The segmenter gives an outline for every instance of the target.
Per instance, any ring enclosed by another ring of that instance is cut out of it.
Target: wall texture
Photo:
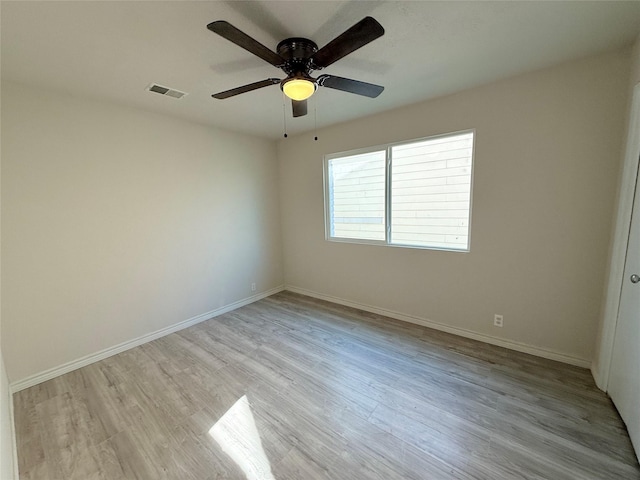
[[[587,364],[592,358],[601,302],[617,172],[620,162],[629,73],[629,51],[624,51],[581,60],[319,131],[319,141],[314,142],[311,134],[281,140],[278,145],[286,284],[310,292],[404,314],[476,334],[517,342],[564,356],[580,364]],[[476,129],[476,141],[470,254],[335,243],[324,240],[322,160],[323,154],[472,128]],[[504,329],[492,327],[493,313],[504,314]]]
[[[253,295],[249,285],[255,281],[258,293],[281,285],[283,279],[277,181],[276,149],[273,142],[225,132],[142,111],[45,92],[10,83],[2,83],[2,347],[11,383],[29,376],[216,309]]]

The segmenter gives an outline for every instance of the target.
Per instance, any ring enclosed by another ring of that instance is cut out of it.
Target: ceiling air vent
[[[175,98],[179,99],[188,94],[187,93],[174,89],[156,84],[152,84],[147,87],[148,91]]]

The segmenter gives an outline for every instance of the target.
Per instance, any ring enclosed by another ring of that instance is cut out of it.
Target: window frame
[[[476,130],[471,128],[463,130],[432,135],[425,137],[367,147],[351,150],[326,154],[323,158],[323,175],[325,240],[330,242],[371,245],[424,250],[431,250],[464,253],[469,253],[471,249],[472,223],[473,191],[474,179]],[[399,146],[403,146],[435,139],[465,134],[472,133],[471,165],[469,188],[469,196],[467,248],[463,249],[433,246],[396,243],[391,243],[391,236],[392,214],[391,209],[392,193],[391,189],[392,177],[392,149]],[[330,187],[329,162],[334,159],[382,151],[385,153],[385,212],[384,216],[385,228],[385,241],[378,240],[355,238],[336,237],[331,235]]]

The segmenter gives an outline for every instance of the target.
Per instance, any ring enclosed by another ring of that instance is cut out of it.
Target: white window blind
[[[469,250],[474,132],[468,131],[339,154],[326,155],[325,160],[325,202],[327,238],[331,240],[465,251]]]

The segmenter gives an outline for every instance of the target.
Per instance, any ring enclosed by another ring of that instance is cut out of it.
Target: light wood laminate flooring
[[[146,479],[212,480],[217,479],[379,479],[546,479],[640,479],[640,468],[623,424],[609,398],[595,387],[589,371],[284,291],[260,301],[14,394],[20,479]]]

